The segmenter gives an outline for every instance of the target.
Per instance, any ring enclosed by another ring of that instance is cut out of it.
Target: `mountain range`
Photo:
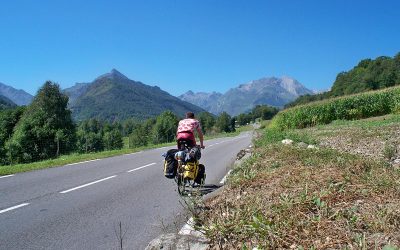
[[[17,106],[13,101],[6,97],[2,95],[0,95],[0,110],[6,109],[9,108],[13,108]]]
[[[184,94],[179,96],[180,99],[204,108],[209,112],[216,114],[218,114],[224,111],[232,115],[236,115],[250,111],[255,105],[264,104],[277,107],[282,107],[302,95],[314,93],[305,87],[295,79],[285,76],[280,78],[274,77],[268,77],[255,80],[245,84],[242,84],[235,88],[232,88],[225,93],[224,94],[215,92],[209,93],[202,92],[196,93],[189,91]]]
[[[20,106],[23,105],[27,105],[31,103],[33,99],[33,96],[26,92],[22,90],[18,90],[14,88],[4,84],[0,82],[0,95],[1,95],[7,98],[13,102],[14,103]]]
[[[113,68],[110,72],[100,76],[88,83],[77,83],[71,87],[63,90],[69,97],[69,107],[75,120],[79,121],[91,118],[95,118],[112,121],[130,118],[144,119],[156,116],[166,110],[170,110],[179,116],[183,116],[188,111],[199,112],[206,111],[217,114],[225,111],[231,115],[236,115],[250,111],[255,105],[264,104],[281,107],[302,95],[314,93],[292,78],[288,77],[277,78],[273,77],[263,78],[232,88],[225,93],[212,92],[210,93],[189,91],[179,97],[175,97],[155,86],[150,86],[138,81],[132,80]],[[28,105],[34,97],[22,90],[17,90],[0,82],[0,102],[1,108],[12,107],[16,105]]]
[[[137,81],[131,80],[119,72],[115,68],[111,72],[100,76],[90,83],[78,83],[72,87],[63,90],[70,98],[69,106],[71,108],[74,119],[79,121],[91,118],[97,118],[111,121],[118,120],[122,120],[133,117],[139,119],[144,119],[156,116],[166,110],[170,110],[179,116],[183,116],[187,111],[200,112],[204,110],[190,103],[183,101],[178,98],[173,96],[156,86],[150,86]]]

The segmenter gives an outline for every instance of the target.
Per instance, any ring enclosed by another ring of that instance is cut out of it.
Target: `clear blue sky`
[[[229,88],[266,76],[279,76],[286,75],[296,78],[307,87],[313,89],[328,89],[338,73],[350,69],[363,58],[374,58],[381,55],[393,56],[400,51],[400,1],[396,0],[335,0],[329,1],[313,0],[278,0],[274,1],[260,0],[186,0],[176,1],[168,0],[118,1],[59,0],[35,1],[8,0],[2,2],[0,9],[0,82],[22,89],[32,94],[47,80],[58,82],[63,89],[79,82],[90,82],[99,75],[116,68],[131,79],[158,86],[174,95],[178,95],[189,90],[226,92]]]

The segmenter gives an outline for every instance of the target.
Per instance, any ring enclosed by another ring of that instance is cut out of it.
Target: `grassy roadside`
[[[397,249],[400,245],[400,168],[390,160],[399,156],[399,152],[395,151],[390,159],[384,156],[385,147],[380,148],[379,157],[372,157],[358,148],[359,143],[358,139],[368,135],[366,143],[392,139],[398,149],[399,143],[395,137],[400,130],[400,116],[392,115],[360,121],[340,122],[311,129],[283,131],[263,130],[263,135],[256,141],[254,154],[242,165],[234,170],[223,193],[207,201],[206,208],[198,218],[212,244],[212,249],[277,249]],[[336,136],[340,135],[345,130],[344,138],[349,141],[354,140],[353,147],[343,150],[332,148],[330,144],[323,146],[321,142],[337,140]],[[298,142],[320,145],[318,149],[308,149]],[[293,145],[282,145],[281,140],[287,138],[294,140]]]
[[[101,159],[120,155],[132,153],[144,150],[168,146],[174,146],[176,142],[155,145],[151,145],[144,147],[130,149],[127,147],[128,143],[128,139],[124,137],[124,148],[120,150],[105,151],[93,153],[83,154],[77,154],[63,155],[57,158],[33,163],[12,165],[6,166],[0,166],[0,176],[41,169],[59,166],[85,161],[97,159]],[[238,128],[236,132],[230,133],[221,133],[210,136],[205,136],[205,140],[207,140],[224,137],[231,137],[239,135],[241,132],[253,129],[249,126]]]

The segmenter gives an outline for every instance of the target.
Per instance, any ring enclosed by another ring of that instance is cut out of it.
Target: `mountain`
[[[17,105],[8,98],[2,95],[0,95],[0,110],[6,109],[9,108],[13,108],[17,106]]]
[[[296,80],[285,76],[280,78],[272,77],[258,79],[229,90],[224,94],[214,93],[209,94],[205,93],[194,93],[190,91],[180,96],[181,99],[198,105],[204,108],[211,113],[218,114],[225,111],[231,115],[238,115],[238,114],[250,111],[255,105],[264,104],[277,107],[281,107],[302,95],[314,93],[312,91],[306,88]],[[209,105],[199,105],[205,103]]]
[[[73,117],[78,121],[90,118],[97,118],[112,121],[117,120],[121,120],[132,117],[140,119],[144,119],[157,116],[165,110],[169,110],[182,117],[186,112],[191,111],[197,113],[204,110],[190,103],[183,101],[178,98],[173,96],[156,86],[150,86],[137,81],[131,80],[113,68],[111,72],[100,76],[90,83],[78,83],[74,86],[63,91],[70,97],[69,105],[72,111]]]
[[[90,85],[91,84],[85,83],[76,83],[75,85],[69,88],[66,89],[65,88],[63,92],[67,94],[69,97],[69,103],[70,105],[74,104],[79,97],[86,93],[87,90]]]
[[[180,95],[178,98],[182,99],[181,100],[189,102],[197,106],[201,107],[210,112],[213,108],[217,106],[217,103],[219,99],[223,96],[223,94],[216,92],[208,93],[202,92],[194,93],[194,92],[189,90],[189,91],[184,94]]]
[[[0,95],[2,95],[6,97],[12,101],[14,103],[21,106],[22,105],[27,105],[31,103],[33,99],[33,96],[26,92],[22,90],[18,90],[10,86],[0,83]]]

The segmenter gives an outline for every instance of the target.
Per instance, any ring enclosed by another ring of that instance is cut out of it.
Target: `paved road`
[[[161,154],[169,148],[160,148],[116,157],[19,174],[11,176],[0,177],[0,249],[119,249],[119,222],[125,235],[123,241],[124,249],[143,249],[151,239],[166,231],[175,231],[182,226],[177,218],[184,213],[174,181],[167,179],[163,176]],[[236,137],[209,140],[204,144],[208,147],[202,152],[203,156],[201,160],[206,166],[207,177],[206,184],[218,184],[225,175],[229,166],[233,162],[238,151],[250,144],[252,135],[248,132]]]

